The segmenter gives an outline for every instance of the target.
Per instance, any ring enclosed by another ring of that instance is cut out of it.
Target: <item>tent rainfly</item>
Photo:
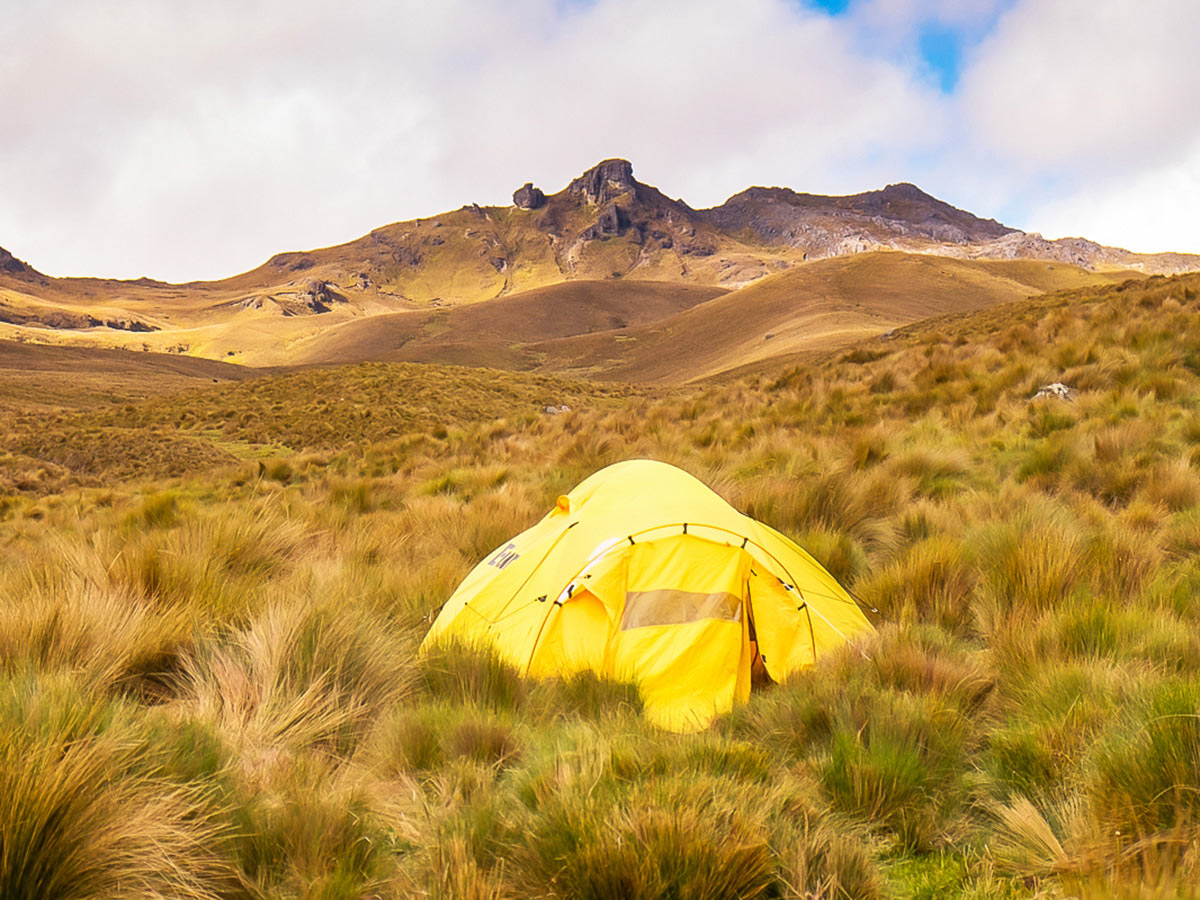
[[[421,646],[423,650],[445,639],[491,646],[523,673],[536,678],[588,671],[637,683],[648,719],[675,732],[698,730],[749,697],[752,667],[760,666],[778,683],[824,654],[873,629],[853,599],[810,555],[774,529],[740,513],[688,473],[662,462],[632,459],[597,471],[572,490],[538,523],[492,552],[473,569],[445,604]]]

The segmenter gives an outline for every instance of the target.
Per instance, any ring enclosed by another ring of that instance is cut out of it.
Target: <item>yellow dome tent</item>
[[[813,663],[816,657],[873,628],[852,598],[811,556],[775,530],[738,512],[696,478],[666,463],[637,459],[612,465],[591,475],[563,497],[543,519],[484,558],[449,598],[422,644],[422,650],[445,638],[492,646],[523,673],[537,678],[589,670],[638,684],[648,719],[676,731],[700,729],[750,695],[752,665],[759,662],[776,682]]]

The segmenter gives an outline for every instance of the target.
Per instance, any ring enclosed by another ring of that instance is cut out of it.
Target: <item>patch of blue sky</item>
[[[984,0],[979,5],[977,15],[948,24],[946,17],[928,11],[918,20],[913,23],[912,37],[913,41],[901,55],[919,61],[927,76],[943,93],[952,94],[957,87],[966,57],[995,27],[1000,18],[1013,6],[1016,0]],[[854,0],[791,0],[795,5],[822,12],[834,18],[845,18],[852,21]],[[869,54],[878,45],[872,38],[863,46]],[[882,52],[891,56],[897,51],[893,48]],[[858,23],[857,27],[861,29],[864,23]]]
[[[960,74],[964,37],[960,32],[942,27],[932,23],[926,23],[918,32],[917,41],[919,54],[943,93],[952,93],[957,85]]]
[[[834,16],[840,15],[846,11],[850,4],[850,0],[808,0],[808,4],[813,7]]]

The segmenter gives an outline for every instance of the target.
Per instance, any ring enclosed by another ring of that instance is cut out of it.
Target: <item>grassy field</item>
[[[85,396],[5,405],[0,476],[0,896],[234,898],[784,898],[1185,897],[1200,873],[1200,275],[1077,290],[908,326],[810,365],[670,392],[395,363],[310,371],[107,398],[96,381]],[[556,496],[602,465],[634,456],[664,459],[698,475],[739,508],[794,536],[875,612],[879,636],[755,697],[699,736],[660,734],[641,721],[636,690],[590,677],[528,684],[488,655],[453,648],[418,660],[413,651],[443,600],[477,559],[549,510]],[[1051,381],[1070,385],[1074,400],[1031,399]]]

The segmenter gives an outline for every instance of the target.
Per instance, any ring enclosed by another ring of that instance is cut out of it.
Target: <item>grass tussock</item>
[[[0,682],[0,895],[7,897],[97,898],[119,896],[168,896],[198,900],[216,900],[235,886],[234,869],[223,853],[228,835],[208,809],[201,788],[171,782],[140,729],[121,706],[93,702],[74,692],[67,681],[23,677]]]

